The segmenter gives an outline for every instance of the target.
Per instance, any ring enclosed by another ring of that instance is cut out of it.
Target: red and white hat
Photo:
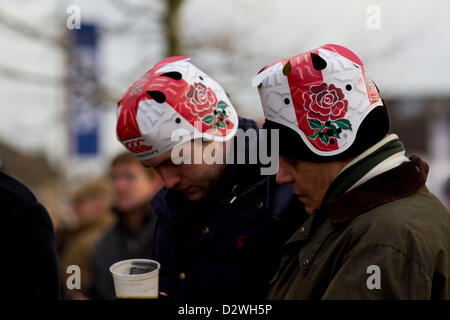
[[[351,147],[354,142],[361,124],[368,114],[378,106],[383,105],[377,88],[365,70],[361,61],[353,52],[339,45],[328,44],[315,49],[274,63],[260,71],[253,79],[252,84],[258,88],[266,120],[289,128],[297,133],[309,150],[317,156],[322,157],[339,155]]]
[[[222,87],[215,81],[188,61],[190,57],[170,57],[162,60],[146,73],[129,88],[118,104],[117,115],[117,138],[124,146],[141,160],[149,159],[170,150],[179,144],[200,136],[208,140],[226,141],[233,137],[238,127],[238,116]],[[177,129],[184,129],[185,134],[177,141],[172,141],[172,133]]]

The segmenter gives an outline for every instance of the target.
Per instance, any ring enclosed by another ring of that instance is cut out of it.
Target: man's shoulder
[[[0,192],[1,206],[9,206],[29,204],[33,204],[37,202],[36,198],[33,194],[27,187],[17,180],[10,176],[0,171]]]
[[[108,257],[112,255],[114,256],[116,251],[118,250],[117,246],[118,246],[121,240],[120,233],[118,226],[115,224],[109,228],[104,231],[102,235],[98,239],[98,240],[94,246],[93,251],[93,259],[94,263],[104,263],[101,261],[106,261]]]
[[[450,246],[450,215],[441,202],[424,187],[412,195],[383,204],[364,213],[354,218],[349,224],[346,229],[351,238],[361,245],[378,246],[384,246],[393,248],[401,252],[407,256],[411,256],[417,261],[424,261],[424,259],[431,259],[441,250],[447,251]]]
[[[390,226],[400,230],[406,230],[412,228],[416,230],[427,229],[431,226],[446,226],[450,229],[450,215],[442,203],[424,186],[412,195],[391,201],[378,206],[355,218],[358,222],[360,226],[367,225],[380,225],[384,227]]]
[[[53,228],[52,223],[47,211],[43,205],[39,203],[34,195],[25,185],[8,175],[0,171],[0,208],[3,214],[3,218],[6,218],[9,224],[15,224],[19,225],[23,228],[30,227],[34,228],[38,226],[44,227],[53,233]]]
[[[111,226],[104,230],[97,243],[97,246],[105,247],[109,247],[113,241],[115,241],[121,236],[119,235],[120,231],[118,226],[118,222],[115,223],[115,224]]]

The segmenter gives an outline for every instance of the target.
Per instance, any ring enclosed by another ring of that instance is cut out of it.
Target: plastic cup
[[[158,285],[160,264],[156,261],[147,259],[128,259],[113,264],[110,268],[113,278],[115,290],[116,298],[123,299],[158,299]]]

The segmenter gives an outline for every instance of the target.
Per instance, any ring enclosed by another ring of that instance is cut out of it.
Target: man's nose
[[[169,189],[173,189],[180,181],[181,183],[181,177],[175,170],[168,168],[160,168],[158,171],[163,182],[165,187]]]
[[[279,168],[276,177],[276,182],[279,184],[283,184],[295,182],[293,177],[286,168],[280,160]]]

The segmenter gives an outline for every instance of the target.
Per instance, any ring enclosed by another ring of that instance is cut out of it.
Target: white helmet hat
[[[146,73],[129,88],[118,104],[117,115],[117,126],[116,130],[118,139],[124,146],[141,160],[149,159],[170,150],[178,144],[191,140],[197,135],[209,140],[226,141],[235,135],[238,125],[238,116],[227,95],[223,88],[215,81],[188,61],[190,57],[170,57],[162,60]],[[184,134],[180,140],[172,140],[172,133],[178,129],[184,129]]]
[[[260,71],[253,79],[252,84],[258,88],[266,120],[266,127],[279,127],[288,128],[296,134],[307,148],[301,147],[303,155],[298,156],[308,158],[307,153],[311,155],[310,159],[328,158],[342,154],[354,144],[359,129],[364,120],[371,111],[383,104],[376,86],[365,70],[361,61],[353,52],[341,46],[328,44],[318,48],[274,63]]]

